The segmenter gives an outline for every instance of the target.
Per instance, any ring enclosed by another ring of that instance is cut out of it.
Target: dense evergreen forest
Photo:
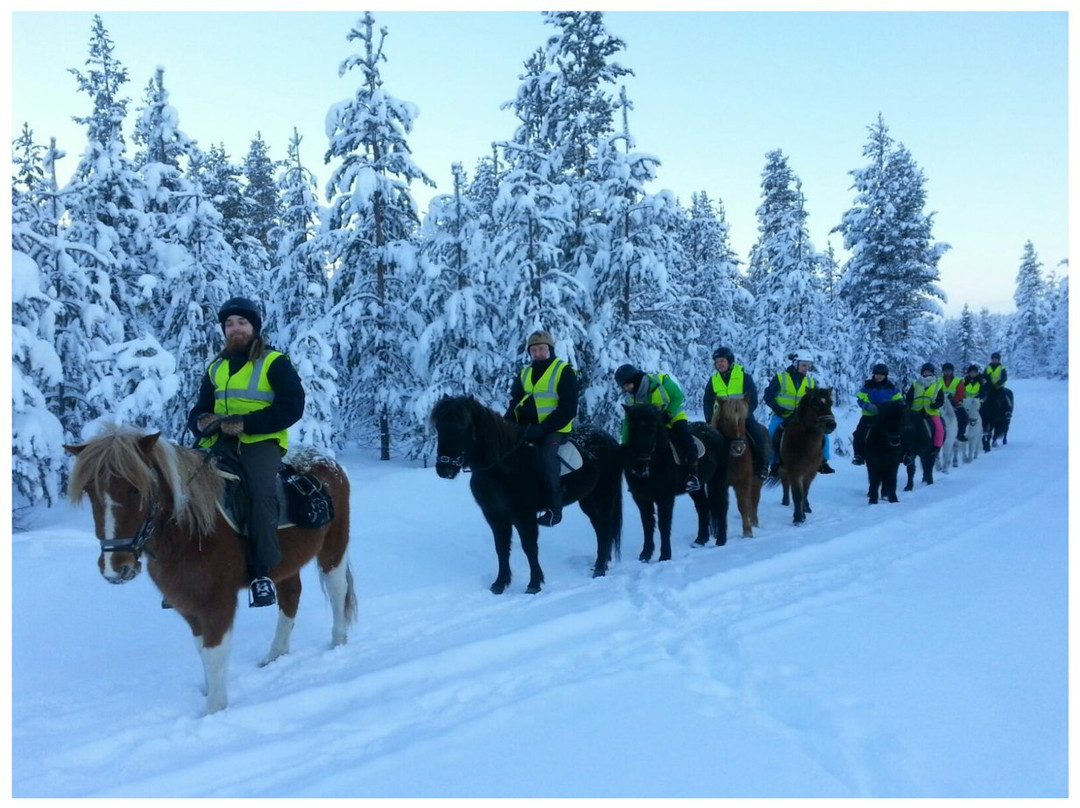
[[[934,241],[933,214],[925,210],[925,175],[881,115],[869,124],[862,155],[852,155],[853,199],[836,228],[849,258],[815,250],[806,230],[806,197],[782,149],[765,154],[756,240],[745,260],[732,250],[720,189],[698,190],[687,201],[651,186],[657,158],[636,151],[619,55],[626,45],[607,29],[601,12],[544,12],[552,35],[524,60],[508,133],[494,133],[492,153],[453,167],[454,187],[420,211],[413,192],[432,184],[409,151],[414,108],[382,83],[385,31],[366,13],[346,35],[357,51],[340,65],[355,81],[354,96],[328,110],[327,143],[305,144],[294,129],[280,159],[259,132],[239,160],[218,144],[205,150],[183,131],[160,68],[132,111],[127,75],[101,16],[93,20],[84,68],[70,71],[87,101],[85,144],[40,143],[28,123],[13,144],[13,482],[17,506],[53,502],[63,489],[66,462],[62,447],[105,419],[160,430],[180,442],[201,374],[222,343],[215,312],[225,299],[238,293],[262,302],[268,340],[291,357],[305,384],[308,405],[293,440],[329,448],[370,447],[384,457],[429,458],[434,446],[426,416],[441,395],[471,393],[497,410],[506,405],[511,375],[525,362],[524,337],[540,326],[550,331],[581,378],[581,418],[614,429],[619,418],[613,371],[624,362],[673,374],[686,387],[689,414],[696,419],[714,348],[727,344],[762,388],[795,348],[813,352],[818,381],[835,387],[838,405],[849,405],[872,363],[883,360],[902,383],[925,361],[985,364],[992,349],[1002,351],[1011,376],[1067,375],[1067,280],[1044,270],[1032,243],[1016,246],[1019,258],[1014,315],[964,310],[958,319],[944,318],[937,262],[949,245]],[[82,149],[70,181],[57,178],[64,147]],[[329,176],[319,177],[308,167],[313,159]]]

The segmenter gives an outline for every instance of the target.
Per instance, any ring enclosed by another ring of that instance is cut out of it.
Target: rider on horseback
[[[288,427],[299,421],[306,400],[300,378],[287,356],[268,347],[260,333],[262,320],[257,304],[243,296],[229,299],[217,313],[227,343],[203,375],[196,404],[189,413],[188,427],[199,438],[198,446],[211,449],[228,467],[241,469],[249,500],[247,529],[251,581],[249,605],[258,607],[276,604],[276,590],[268,571],[282,559],[277,533],[278,509],[276,487],[282,457],[288,448]]]
[[[1007,379],[1007,371],[1004,365],[1001,364],[1001,355],[997,352],[992,352],[990,360],[990,364],[986,367],[985,375],[988,381],[995,387],[999,389],[1005,386]]]
[[[932,363],[927,362],[922,365],[920,372],[920,378],[915,380],[909,388],[905,396],[905,400],[911,411],[924,413],[930,420],[933,428],[933,445],[938,452],[944,443],[944,428],[940,415],[940,409],[946,402],[944,389],[940,381],[937,377],[935,368]]]
[[[856,396],[862,413],[853,435],[853,465],[864,465],[866,435],[873,419],[877,416],[880,405],[888,401],[902,401],[902,396],[895,384],[888,377],[888,368],[884,363],[873,365],[871,378],[867,379]]]
[[[964,442],[968,440],[965,433],[968,422],[968,414],[962,403],[965,397],[965,388],[961,378],[954,376],[954,367],[952,363],[947,362],[942,364],[942,383],[948,403],[952,406],[957,418],[957,441]]]
[[[712,353],[715,371],[706,383],[703,398],[703,409],[706,422],[710,422],[720,399],[732,396],[743,396],[748,404],[745,424],[753,458],[753,463],[756,476],[763,480],[768,477],[768,441],[763,429],[753,416],[758,404],[758,396],[756,387],[751,376],[745,373],[743,366],[735,363],[733,351],[729,347],[721,346]]]
[[[524,367],[512,382],[510,403],[503,417],[524,427],[524,440],[536,446],[539,453],[541,475],[544,482],[547,506],[537,517],[538,525],[553,526],[559,523],[562,517],[562,495],[558,452],[559,446],[568,439],[578,407],[578,385],[576,371],[566,362],[555,356],[555,340],[547,330],[537,330],[528,337],[526,346],[532,363]]]
[[[806,349],[801,349],[787,356],[792,364],[772,378],[764,393],[764,401],[774,413],[770,419],[768,430],[776,447],[779,442],[779,434],[785,421],[793,415],[799,402],[808,390],[816,387],[816,380],[808,374],[813,366],[812,354]],[[831,437],[826,433],[824,445],[824,458],[818,473],[830,474],[836,471],[828,464],[831,454]],[[776,476],[778,472],[778,461],[770,469],[770,476]]]
[[[630,364],[623,364],[615,371],[615,379],[626,395],[625,404],[629,406],[642,404],[655,405],[663,411],[666,424],[671,433],[671,439],[677,445],[679,454],[687,468],[687,475],[684,488],[688,492],[700,490],[700,482],[697,475],[697,450],[690,432],[687,417],[684,410],[685,395],[678,383],[667,373],[659,372],[647,374]],[[625,416],[622,423],[621,443],[626,445],[628,434]]]

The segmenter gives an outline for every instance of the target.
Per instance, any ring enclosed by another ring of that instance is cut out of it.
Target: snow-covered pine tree
[[[1047,330],[1050,336],[1047,361],[1047,374],[1052,378],[1069,378],[1069,322],[1068,277],[1064,276],[1058,282],[1055,307]]]
[[[401,437],[415,424],[405,410],[410,388],[410,367],[401,349],[404,339],[402,308],[418,277],[415,230],[420,221],[409,185],[415,179],[433,187],[435,183],[414,164],[407,140],[417,113],[416,107],[385,92],[378,64],[387,60],[383,50],[387,29],[381,28],[376,42],[373,16],[367,12],[346,38],[362,42],[364,51],[347,58],[338,69],[341,76],[357,67],[362,80],[353,97],[333,106],[327,116],[328,149],[325,162],[336,159],[342,162],[333,172],[326,191],[331,204],[323,241],[333,271],[331,287],[334,309],[336,362],[344,377],[342,409],[345,436],[363,439],[373,415],[382,459],[389,459],[392,429]]]
[[[197,170],[199,182],[203,193],[219,213],[220,217],[219,227],[228,245],[233,248],[245,237],[247,223],[244,214],[243,186],[242,181],[243,170],[241,166],[232,162],[222,142],[211,146],[199,163]]]
[[[749,339],[747,359],[765,375],[775,373],[789,364],[788,355],[794,350],[805,348],[814,353],[816,363],[823,367],[831,366],[831,357],[825,354],[820,333],[816,333],[824,303],[821,296],[820,260],[809,237],[806,224],[807,216],[801,182],[790,167],[787,158],[780,149],[766,153],[766,165],[762,174],[762,202],[757,211],[759,237],[751,249],[749,265],[749,281],[755,300],[755,319],[748,323]]]
[[[861,355],[855,359],[860,368],[882,359],[893,370],[890,376],[899,382],[912,377],[934,348],[929,322],[943,314],[937,301],[946,299],[939,286],[938,260],[950,246],[932,241],[933,214],[925,213],[925,177],[903,144],[895,144],[880,114],[862,151],[870,164],[852,171],[856,193],[854,206],[843,215],[841,223],[832,230],[843,234],[845,247],[852,254],[844,267],[841,286],[845,298],[850,301],[856,334],[860,336]]]
[[[955,354],[959,359],[958,372],[962,368],[965,373],[967,366],[973,363],[980,363],[983,353],[980,349],[975,319],[969,305],[965,303],[959,319],[956,337]]]
[[[680,236],[682,261],[678,271],[687,284],[689,320],[698,324],[696,339],[688,337],[684,350],[694,372],[684,377],[686,383],[699,377],[708,377],[712,371],[712,351],[721,346],[729,346],[748,373],[754,372],[745,355],[746,316],[752,313],[753,297],[745,286],[740,268],[741,261],[730,244],[730,231],[722,201],[718,198],[714,204],[705,190],[691,194],[691,204],[683,219]]]
[[[1014,296],[1016,310],[1011,319],[1008,338],[1009,350],[1009,378],[1023,378],[1043,375],[1047,357],[1047,337],[1043,325],[1046,318],[1047,304],[1041,270],[1042,266],[1031,240],[1024,245]]]
[[[278,247],[268,286],[274,293],[266,299],[264,329],[279,350],[287,353],[296,368],[305,389],[305,407],[302,419],[290,429],[293,440],[328,450],[345,447],[343,437],[334,430],[335,414],[340,406],[338,391],[339,374],[335,368],[329,337],[332,327],[329,318],[330,299],[326,260],[317,237],[322,213],[318,202],[316,178],[304,165],[300,156],[301,137],[295,127],[288,146],[284,169],[276,183],[282,209],[279,224],[270,233],[270,241]]]
[[[422,382],[411,403],[416,424],[425,424],[433,405],[444,395],[470,394],[498,409],[506,403],[502,395],[508,371],[506,346],[497,340],[504,328],[503,289],[502,274],[495,271],[484,237],[484,217],[466,190],[469,186],[461,163],[452,165],[453,193],[433,198],[423,224],[420,261],[424,274],[410,301],[408,314],[413,338],[410,344],[414,374]],[[434,449],[434,436],[429,434],[424,443],[414,447],[417,455],[430,456]]]
[[[856,366],[855,345],[857,340],[853,331],[850,307],[840,291],[839,282],[840,272],[834,249],[830,242],[825,252],[818,255],[821,303],[817,311],[817,323],[814,328],[821,355],[817,376],[820,381],[834,388],[834,406],[855,405],[857,392],[865,379],[869,377],[870,369]]]

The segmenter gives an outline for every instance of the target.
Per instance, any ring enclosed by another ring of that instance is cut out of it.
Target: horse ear
[[[149,453],[153,448],[161,436],[160,432],[143,436],[138,439],[138,443],[141,450],[145,453]]]
[[[64,444],[63,448],[69,453],[76,456],[80,453],[86,448],[86,444],[80,445],[72,445]]]

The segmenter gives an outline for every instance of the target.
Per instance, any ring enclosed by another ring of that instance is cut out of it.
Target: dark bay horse
[[[644,533],[643,549],[638,559],[644,562],[650,561],[655,550],[654,532],[658,524],[660,535],[660,561],[671,560],[671,526],[676,496],[684,492],[685,468],[676,462],[663,410],[653,405],[638,404],[626,406],[627,442],[623,448],[625,475],[631,495],[639,509]],[[705,447],[705,453],[698,461],[698,476],[702,487],[690,493],[698,518],[698,529],[695,544],[703,546],[709,542],[710,531],[719,547],[726,543],[726,515],[727,507],[726,458],[727,450],[724,439],[716,430],[702,422],[688,424],[692,435],[698,438]]]
[[[513,532],[516,528],[531,571],[526,593],[538,594],[545,579],[539,562],[537,512],[542,509],[543,486],[535,447],[523,441],[523,430],[470,396],[443,397],[434,407],[429,418],[437,433],[437,475],[450,480],[465,468],[471,471],[470,489],[493,533],[499,573],[489,589],[500,595],[511,582],[510,553]],[[620,549],[622,520],[621,460],[618,442],[608,434],[587,425],[577,425],[571,438],[583,457],[582,467],[562,477],[565,504],[577,501],[589,519],[596,534],[597,554],[592,576],[604,576],[614,553],[617,558]]]
[[[937,452],[933,444],[933,426],[929,417],[921,412],[917,412],[905,407],[902,428],[904,451],[904,462],[906,467],[907,479],[904,491],[913,491],[916,471],[916,458],[922,464],[922,482],[931,486],[934,482],[934,469]]]
[[[864,454],[869,485],[868,492],[869,504],[879,503],[879,497],[894,503],[898,502],[897,490],[899,466],[903,459],[904,451],[902,430],[906,405],[903,401],[885,401],[878,406],[878,412],[871,421],[866,433]]]
[[[65,446],[76,458],[69,483],[69,497],[77,504],[85,494],[91,502],[96,534],[102,546],[97,565],[105,580],[119,585],[135,578],[142,569],[141,555],[146,554],[148,573],[162,595],[190,625],[204,666],[207,712],[215,712],[227,707],[226,678],[230,640],[239,590],[249,586],[244,540],[230,526],[217,507],[224,483],[205,451],[182,448],[160,438],[160,433],[145,435],[128,428],[114,427],[85,444]],[[263,665],[287,653],[301,592],[300,568],[317,557],[321,579],[333,610],[332,647],[347,641],[347,625],[356,619],[356,598],[347,556],[349,537],[349,481],[342,467],[322,454],[289,455],[289,462],[299,471],[317,477],[333,500],[335,517],[322,528],[282,528],[279,533],[282,561],[269,571],[277,586],[279,608],[277,630]],[[133,675],[127,668],[121,676]]]
[[[990,383],[988,392],[980,407],[980,414],[983,424],[982,442],[984,451],[989,452],[992,446],[997,446],[1000,439],[1002,445],[1007,445],[1007,436],[1013,411],[1014,396],[1012,390],[1006,387],[999,388]]]
[[[742,536],[748,538],[753,536],[752,528],[759,526],[758,513],[762,485],[762,481],[754,472],[754,465],[750,446],[746,426],[749,404],[743,396],[730,396],[717,399],[717,405],[714,410],[711,423],[729,442],[727,478],[730,486],[734,489],[742,523]],[[767,440],[766,435],[760,434],[755,440]]]
[[[784,422],[778,452],[780,460],[779,474],[783,489],[782,505],[793,504],[794,514],[793,522],[797,525],[804,524],[807,513],[812,512],[808,499],[809,489],[824,459],[824,437],[836,429],[836,421],[832,411],[832,388],[815,387],[807,391],[799,401],[794,413]]]

